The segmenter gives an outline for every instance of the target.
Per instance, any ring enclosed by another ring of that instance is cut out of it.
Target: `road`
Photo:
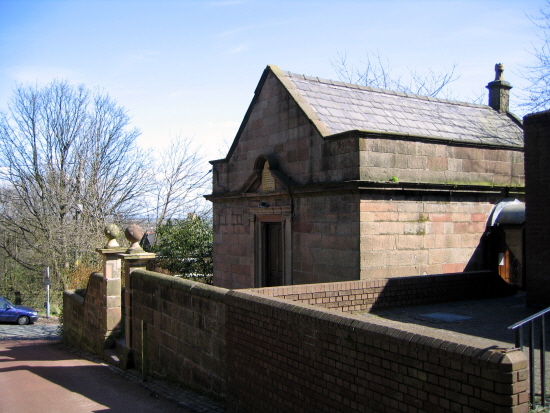
[[[223,406],[189,391],[159,380],[149,379],[146,383],[142,383],[140,373],[133,371],[124,371],[67,348],[60,343],[57,325],[38,322],[34,325],[24,326],[9,324],[0,324],[0,413],[36,413],[127,412],[136,413],[147,412],[210,413],[220,413],[224,411]]]
[[[184,413],[189,411],[179,407],[176,403],[156,397],[137,383],[128,380],[110,371],[106,366],[79,358],[64,350],[53,341],[39,340],[26,341],[6,340],[0,342],[0,386],[2,393],[0,400],[0,411],[5,413],[48,412],[62,413],[93,412],[173,412]]]

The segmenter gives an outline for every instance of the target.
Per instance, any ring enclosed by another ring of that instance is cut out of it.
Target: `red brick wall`
[[[489,271],[480,271],[465,273],[428,275],[424,276],[354,281],[305,285],[273,287],[247,290],[255,293],[304,303],[317,306],[339,310],[345,312],[367,312],[373,309],[421,305],[472,299],[485,298],[493,295],[499,295],[511,290],[507,283],[496,273]]]
[[[346,315],[238,289],[227,294],[227,363],[231,378],[228,382],[227,411],[231,413],[260,412],[414,412],[527,412],[527,365],[525,357],[521,351],[490,348],[486,342],[477,346],[458,337],[452,339],[443,332],[439,335],[431,328],[428,333],[414,330],[416,326],[390,323],[380,320],[365,320],[358,316]]]
[[[550,175],[549,171],[550,159],[550,112],[546,111],[526,116],[524,119],[525,133],[526,196],[526,218],[525,237],[527,300],[528,304],[540,306],[550,306],[550,274],[549,270],[550,246]]]

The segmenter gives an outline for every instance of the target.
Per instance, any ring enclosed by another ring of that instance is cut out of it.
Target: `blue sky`
[[[359,66],[367,53],[379,53],[388,59],[396,74],[411,68],[421,71],[428,69],[442,70],[456,64],[461,77],[454,85],[455,94],[465,99],[481,92],[486,84],[494,78],[494,64],[501,62],[506,65],[505,78],[514,85],[512,100],[526,85],[519,75],[522,68],[532,62],[531,49],[540,43],[537,30],[528,16],[536,16],[544,0],[446,0],[282,1],[89,0],[0,0],[0,109],[5,110],[13,88],[18,83],[47,83],[55,78],[67,79],[73,83],[102,88],[129,111],[135,125],[143,131],[138,143],[145,147],[159,147],[176,135],[192,137],[209,159],[217,159],[232,140],[252,98],[254,90],[266,65],[275,64],[285,70],[325,78],[338,79],[331,63],[339,53],[347,53],[349,62]]]

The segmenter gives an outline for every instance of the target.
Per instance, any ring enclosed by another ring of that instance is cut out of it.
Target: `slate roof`
[[[523,130],[518,119],[514,119],[514,115],[498,112],[486,105],[477,105],[385,90],[305,76],[283,71],[272,65],[272,69],[281,79],[281,75],[291,83],[283,82],[309,115],[324,136],[356,130],[373,133],[380,133],[469,142],[487,145],[503,145],[523,148]]]

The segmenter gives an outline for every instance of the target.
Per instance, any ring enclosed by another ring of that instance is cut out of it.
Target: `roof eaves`
[[[324,137],[328,140],[336,140],[353,136],[378,138],[399,139],[409,139],[433,143],[442,142],[453,145],[468,146],[491,148],[499,148],[523,151],[524,150],[523,146],[500,143],[489,143],[478,140],[465,140],[442,137],[437,137],[418,134],[414,134],[407,132],[401,132],[374,130],[367,130],[357,129],[342,132]]]

